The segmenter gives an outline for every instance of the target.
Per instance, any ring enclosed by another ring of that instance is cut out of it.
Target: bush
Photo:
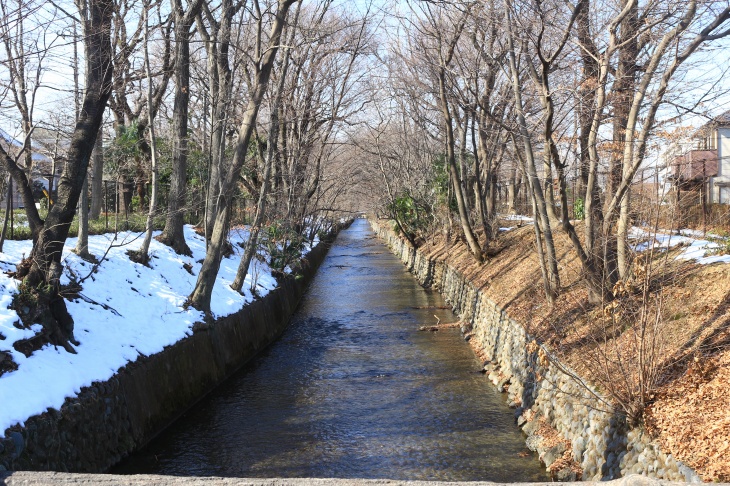
[[[428,208],[421,204],[414,198],[409,193],[405,192],[389,204],[388,207],[391,217],[397,221],[395,231],[406,231],[408,239],[414,239],[423,232],[428,230],[428,228],[432,222],[433,217]]]
[[[581,220],[585,219],[585,204],[583,198],[578,198],[574,200],[573,211],[573,215],[574,219]]]
[[[304,238],[289,225],[282,221],[275,221],[267,227],[262,232],[260,240],[261,244],[267,251],[269,255],[269,265],[273,271],[283,272],[288,265],[297,261],[301,258],[304,245]]]

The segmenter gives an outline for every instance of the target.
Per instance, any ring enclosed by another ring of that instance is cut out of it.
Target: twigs
[[[117,310],[110,306],[106,304],[98,302],[86,296],[79,291],[77,294],[79,298],[80,298],[88,303],[99,306],[106,310],[108,310],[120,317],[123,317]]]
[[[126,246],[132,243],[141,237],[145,233],[141,233],[128,242],[126,238],[121,242],[116,244],[113,242],[116,241],[116,234],[100,259],[93,266],[91,270],[87,275],[77,282],[80,285],[93,275],[97,270],[103,261],[105,261],[110,251],[115,248]]]

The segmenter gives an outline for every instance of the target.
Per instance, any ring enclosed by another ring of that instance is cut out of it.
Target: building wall
[[[718,129],[718,154],[719,160],[718,169],[718,174],[723,180],[730,181],[730,127],[723,127]]]
[[[711,202],[715,203],[730,204],[730,187],[723,187],[717,184],[730,184],[730,127],[720,127],[715,131],[718,161],[718,176],[710,180],[711,190],[710,189]]]

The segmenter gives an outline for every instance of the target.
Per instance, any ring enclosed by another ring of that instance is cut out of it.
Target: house
[[[715,203],[724,204],[730,204],[730,111],[727,111],[704,125],[695,132],[692,149],[679,154],[675,154],[670,162],[670,173],[669,177],[678,194],[684,191],[696,192],[699,196],[699,202],[709,204]]]
[[[53,159],[46,154],[47,151],[42,139],[36,136],[32,144],[33,178],[34,194],[38,200],[43,197],[43,192],[48,190],[51,179],[53,177],[54,188],[57,187],[62,167],[62,164],[54,164]],[[23,147],[22,141],[14,137],[4,130],[0,129],[0,143],[5,151],[12,157],[16,156]],[[24,204],[19,191],[15,185],[11,199],[12,208],[23,208]],[[6,193],[0,194],[0,208],[5,208]],[[19,162],[22,168],[23,160],[22,159]]]

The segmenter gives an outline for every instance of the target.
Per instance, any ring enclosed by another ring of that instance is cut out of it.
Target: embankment
[[[211,324],[197,323],[192,334],[154,355],[140,357],[117,371],[111,379],[82,388],[77,396],[66,399],[60,410],[50,409],[25,421],[24,425],[11,427],[0,441],[0,470],[42,470],[84,472],[103,472],[127,455],[145,444],[194,404],[272,342],[284,331],[306,288],[324,259],[334,235],[311,250],[291,275],[281,278],[277,288],[234,313]],[[0,397],[0,401],[13,400],[13,397]]]
[[[641,428],[630,428],[622,416],[612,411],[608,403],[588,380],[580,376],[558,360],[547,347],[540,343],[474,284],[440,256],[430,255],[427,250],[413,248],[405,239],[398,237],[386,222],[370,221],[373,229],[401,259],[422,285],[436,288],[453,307],[464,324],[463,328],[471,337],[472,344],[486,357],[485,371],[493,382],[506,393],[519,424],[527,435],[527,446],[536,452],[558,479],[572,479],[576,468],[569,468],[570,461],[581,467],[583,480],[599,480],[612,479],[637,473],[668,480],[699,482],[699,477],[689,468],[662,451]],[[546,427],[557,433],[558,440],[548,440],[544,434]]]

